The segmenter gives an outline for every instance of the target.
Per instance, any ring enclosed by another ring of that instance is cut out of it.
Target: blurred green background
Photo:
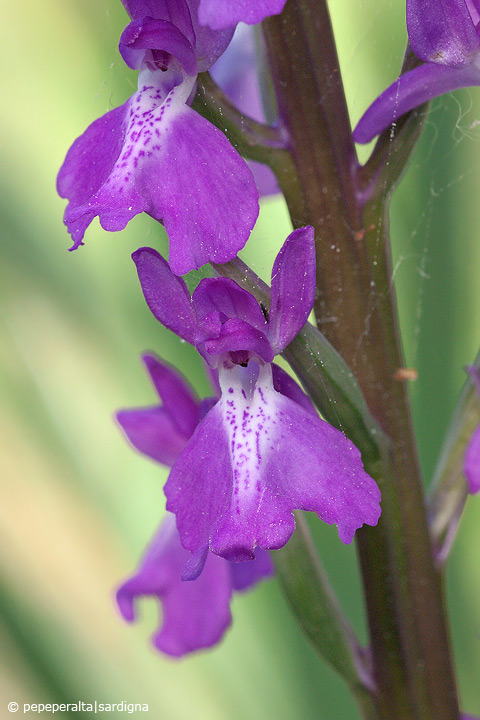
[[[1,138],[0,412],[1,546],[0,640],[1,644],[0,717],[7,717],[6,703],[98,701],[149,703],[149,716],[166,720],[299,720],[303,719],[354,720],[359,716],[341,681],[320,661],[297,630],[275,580],[233,601],[234,625],[218,649],[179,662],[156,655],[147,641],[158,619],[154,602],[143,602],[141,623],[129,627],[118,618],[113,602],[114,588],[132,569],[163,514],[163,471],[128,448],[111,418],[117,408],[153,403],[153,393],[137,357],[150,348],[181,368],[201,391],[206,389],[196,353],[154,322],[142,299],[129,253],[148,243],[167,251],[161,228],[149,218],[137,217],[123,233],[105,233],[94,223],[87,233],[85,246],[73,254],[62,221],[64,202],[55,195],[55,175],[69,146],[93,119],[123,102],[135,89],[135,74],[124,67],[116,48],[126,17],[120,0],[0,0],[2,21],[0,49],[3,92]],[[396,196],[391,215],[395,270],[408,365],[418,368],[419,377],[411,389],[426,478],[431,473],[449,414],[464,378],[462,367],[475,357],[480,337],[480,202],[480,91],[469,90],[435,102],[412,166]],[[398,72],[405,40],[403,1],[395,0],[379,4],[374,0],[330,0],[353,121]],[[480,673],[480,499],[469,501],[448,571],[448,597],[464,709],[480,715],[479,679]],[[333,529],[311,522],[324,559],[352,621],[364,638],[362,606],[358,598],[354,548],[341,546]],[[243,256],[258,272],[267,274],[289,227],[281,200],[268,200]]]

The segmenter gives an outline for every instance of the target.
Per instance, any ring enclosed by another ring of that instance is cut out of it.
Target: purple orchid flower
[[[138,90],[125,104],[96,120],[70,148],[58,177],[58,193],[69,200],[64,219],[74,241],[73,250],[82,244],[86,228],[97,215],[104,230],[115,231],[122,230],[135,215],[145,212],[164,224],[170,240],[170,263],[174,273],[183,274],[210,261],[225,262],[235,256],[245,243],[258,215],[258,192],[248,166],[221,132],[188,106],[194,92],[197,72],[207,69],[225,51],[234,30],[216,30],[200,26],[197,16],[199,0],[129,0],[124,3],[132,18],[120,39],[120,53],[129,67],[139,70]]]
[[[200,577],[193,583],[181,581],[182,570],[190,555],[181,545],[174,517],[169,512],[146,551],[137,571],[117,590],[117,602],[122,615],[129,623],[135,620],[135,600],[142,596],[155,596],[163,608],[163,622],[153,637],[154,647],[165,653],[176,657],[217,644],[231,623],[230,602],[233,591],[247,590],[261,580],[273,574],[273,567],[268,552],[261,551],[252,563],[233,564],[222,558],[211,556]],[[171,466],[179,455],[201,419],[219,398],[213,397],[200,401],[185,380],[153,354],[145,354],[143,359],[162,404],[154,407],[120,411],[116,416],[127,437],[136,449],[162,464]]]
[[[305,323],[313,305],[315,286],[315,261],[313,229],[308,227],[294,231],[287,239],[275,261],[272,273],[271,309],[268,321],[254,297],[231,280],[219,277],[202,280],[191,297],[182,279],[171,272],[166,261],[154,250],[144,247],[133,254],[146,301],[155,317],[165,326],[195,346],[209,365],[218,369],[221,397],[199,424],[173,467],[165,487],[167,509],[175,513],[182,545],[193,553],[182,576],[191,580],[200,573],[209,550],[231,561],[249,560],[255,557],[255,548],[278,549],[287,542],[295,527],[293,509],[311,510],[329,524],[337,523],[341,541],[350,544],[356,530],[365,523],[375,525],[380,514],[380,493],[376,483],[364,472],[359,451],[343,434],[289,398],[276,391],[272,381],[272,361],[294,338]]]
[[[480,29],[478,25],[480,8],[480,0],[439,0],[435,2],[428,0],[407,0],[407,27],[411,48],[423,64],[402,75],[374,101],[362,117],[352,135],[357,143],[367,143],[401,116],[416,107],[447,92],[466,87],[480,85]]]
[[[252,25],[257,24],[269,16],[281,13],[287,0],[200,0],[199,13],[198,12],[199,20],[202,25],[207,25],[213,29],[220,29],[234,27],[240,22]]]
[[[467,480],[470,493],[474,494],[480,492],[480,425],[474,432],[466,449],[464,457],[464,473]],[[480,369],[474,366],[470,366],[466,368],[473,382],[478,395],[480,399]]]
[[[157,597],[162,607],[162,624],[153,637],[153,643],[158,650],[177,658],[198,650],[210,647],[218,643],[231,623],[230,601],[233,593],[249,589],[274,572],[268,552],[260,552],[252,562],[237,564],[216,556],[209,558],[200,576],[193,582],[185,582],[181,580],[182,569],[191,554],[182,547],[173,515],[169,513],[156,533],[137,570],[119,589],[116,596],[119,609],[124,619],[130,623],[136,619],[134,604],[136,599],[143,596]]]

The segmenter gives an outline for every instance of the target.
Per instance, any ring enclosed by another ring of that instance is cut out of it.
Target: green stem
[[[371,637],[378,717],[384,720],[458,720],[459,714],[440,581],[433,562],[406,386],[395,378],[403,364],[394,293],[386,216],[386,199],[375,197],[367,202],[356,180],[358,172],[329,17],[325,0],[289,0],[281,16],[264,21],[264,30],[282,125],[287,129],[296,177],[284,191],[294,226],[314,225],[317,239],[317,321],[322,330],[355,373],[371,411],[391,441],[392,453],[384,453],[381,472],[377,466],[369,468],[381,485],[383,495],[381,520],[376,528],[363,528],[357,535]]]
[[[408,165],[409,161],[424,127],[428,111],[428,103],[411,110],[402,116],[381,133],[366,164],[358,170],[357,177],[358,185],[362,190],[365,203],[375,195],[381,195],[384,199],[391,194],[400,180]],[[422,63],[411,50],[410,46],[407,47],[401,72],[406,73]]]
[[[263,162],[271,161],[271,155],[284,150],[287,145],[286,140],[279,128],[260,123],[240,112],[216,83],[208,72],[198,74],[197,85],[197,93],[192,104],[192,107],[223,131],[232,144],[240,150],[246,158]]]
[[[202,73],[198,76],[197,87],[197,93],[191,106],[222,131],[241,155],[248,159],[257,161],[270,166],[277,176],[279,185],[283,192],[291,192],[296,182],[296,176],[291,156],[288,150],[288,138],[281,127],[273,127],[257,122],[240,112],[216,84],[208,73]]]
[[[376,719],[372,697],[374,690],[368,653],[359,646],[352,628],[345,618],[318,558],[307,524],[301,511],[297,511],[295,515],[296,521],[296,529],[291,539],[283,548],[272,553],[278,577],[290,605],[305,633],[317,649],[347,683],[367,718]]]

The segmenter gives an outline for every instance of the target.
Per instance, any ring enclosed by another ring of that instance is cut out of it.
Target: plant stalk
[[[374,193],[367,201],[357,182],[359,170],[354,149],[328,9],[324,0],[288,0],[282,15],[266,19],[263,24],[281,123],[289,138],[289,148],[295,175],[282,185],[294,227],[314,225],[317,244],[317,298],[315,308],[318,326],[354,372],[372,413],[391,442],[392,451],[384,454],[381,467],[367,468],[382,486],[382,516],[377,528],[364,527],[357,534],[370,632],[378,718],[388,720],[458,720],[459,714],[443,602],[441,580],[433,561],[406,385],[397,379],[403,360],[392,277],[387,215],[388,198]]]

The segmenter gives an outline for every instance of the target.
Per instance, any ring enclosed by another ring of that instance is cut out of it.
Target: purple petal
[[[274,567],[268,551],[257,548],[255,559],[247,562],[235,563],[229,563],[231,573],[233,588],[236,591],[242,591],[250,588],[256,584],[261,580],[274,574]]]
[[[258,122],[266,122],[263,105],[260,84],[258,74],[258,65],[256,51],[255,29],[251,27],[241,24],[237,28],[231,42],[226,50],[216,63],[212,66],[210,73],[215,81],[227,95],[240,111]]]
[[[469,62],[469,56],[480,47],[480,39],[477,33],[470,13],[464,0],[438,0],[434,3],[429,0],[407,0],[407,26],[410,44],[415,54],[422,60],[457,67]]]
[[[213,552],[230,560],[241,561],[253,558],[256,546],[266,549],[274,549],[284,546],[294,530],[293,510],[299,508],[316,512],[326,523],[337,523],[341,541],[350,543],[356,529],[365,523],[374,525],[378,521],[380,493],[376,484],[363,470],[359,452],[344,435],[273,389],[270,367],[261,367],[255,386],[248,393],[242,374],[243,368],[221,371],[222,397],[200,424],[175,464],[165,487],[168,509],[176,513],[177,523],[183,546],[194,552],[208,543]]]
[[[480,425],[475,431],[466,449],[464,457],[464,473],[467,479],[470,493],[474,494],[480,491]]]
[[[258,329],[266,331],[268,327],[265,317],[256,299],[248,292],[231,279],[220,277],[206,278],[200,281],[192,296],[193,303],[198,317],[200,319],[210,315],[216,311],[228,318],[237,318],[243,320]]]
[[[199,8],[200,0],[188,0],[193,25],[196,39],[195,48],[198,63],[200,71],[204,71],[210,68],[217,59],[221,56],[228,46],[234,34],[234,27],[220,28],[214,28],[199,22]]]
[[[258,194],[253,177],[245,162],[232,146],[222,132],[185,105],[172,124],[165,150],[149,168],[149,182],[157,192],[161,190],[165,197],[165,205],[149,213],[158,219],[163,219],[170,241],[170,266],[175,274],[183,274],[210,261],[221,263],[231,260],[245,244],[258,216]]]
[[[281,192],[275,175],[271,168],[266,165],[249,159],[248,164],[252,172],[260,197],[270,196]]]
[[[273,363],[272,368],[273,385],[275,390],[279,393],[289,398],[301,406],[310,413],[317,417],[318,414],[310,398],[303,391],[296,381],[286,372],[279,366]]]
[[[276,258],[272,269],[271,298],[271,306],[269,318],[269,335],[275,354],[281,352],[286,346],[298,333],[306,322],[313,306],[315,294],[315,255],[314,232],[312,227],[308,226],[296,230],[289,235]]]
[[[117,419],[128,439],[135,449],[160,463],[171,467],[184,448],[189,436],[181,433],[169,414],[162,407],[153,407],[119,411],[116,415]]]
[[[386,90],[382,93],[368,109],[360,120],[352,135],[357,143],[367,143],[405,113],[442,94],[465,87],[480,85],[480,71],[473,62],[459,68],[454,68],[434,63],[426,63],[401,76]]]
[[[205,545],[190,555],[182,570],[181,577],[181,581],[195,581],[203,571],[209,552],[208,545]]]
[[[162,401],[164,408],[180,432],[185,438],[189,438],[193,433],[200,419],[200,404],[198,399],[190,386],[181,375],[153,354],[144,354],[143,359],[158,394]]]
[[[170,21],[186,36],[195,47],[195,51],[200,71],[207,70],[224,51],[228,45],[233,35],[233,28],[214,30],[210,27],[203,27],[198,20],[198,12],[199,0],[122,0],[129,14],[134,20],[143,17],[148,17]]]
[[[195,41],[195,33],[188,3],[184,0],[122,0],[125,7],[132,20],[136,21],[143,18],[149,18],[168,21],[178,28],[181,33],[194,45]]]
[[[58,174],[57,189],[60,196],[71,200],[65,211],[64,220],[74,242],[73,249],[81,245],[86,228],[98,213],[94,207],[89,209],[88,202],[107,180],[121,152],[126,133],[128,116],[131,100],[123,105],[111,111],[91,124],[82,136],[73,143]],[[84,212],[79,215],[75,212],[78,206],[85,206]]]
[[[480,0],[465,0],[472,19],[473,23],[476,27],[480,20]]]
[[[204,420],[203,419],[216,403],[218,401],[218,397],[209,397],[203,399],[200,404],[199,410],[200,420]]]
[[[139,278],[146,302],[154,316],[164,325],[182,338],[193,344],[194,343],[197,321],[189,293],[183,280],[172,273],[166,260],[156,251],[150,248],[141,248],[131,255],[137,267]]]
[[[214,29],[220,29],[234,26],[240,22],[244,22],[248,24],[256,24],[262,21],[265,17],[278,14],[283,10],[286,0],[254,0],[227,0],[200,0],[199,17],[201,25],[207,25]]]
[[[197,75],[197,64],[194,49],[191,43],[175,25],[165,20],[159,20],[149,17],[136,19],[128,25],[120,37],[119,50],[124,60],[130,68],[139,70],[146,59],[152,58],[152,54],[147,52],[149,50],[162,51],[171,55],[178,61],[187,75],[192,76]]]
[[[164,653],[178,657],[199,649],[210,647],[218,642],[231,622],[229,604],[232,592],[232,583],[229,566],[222,558],[210,557],[200,577],[193,583],[180,581],[181,570],[189,554],[180,544],[173,517],[169,516],[165,520],[147,552],[137,572],[121,586],[117,593],[117,602],[121,613],[126,621],[133,621],[135,617],[134,601],[141,596],[155,596],[162,603],[163,623],[153,638],[155,646]]]
[[[232,471],[227,436],[223,426],[222,415],[216,404],[200,423],[173,467],[164,489],[167,500],[167,510],[175,513],[182,546],[194,553],[209,544],[211,529],[228,506],[232,485]]]
[[[343,434],[319,418],[314,416],[284,396],[277,396],[274,400],[276,404],[276,452],[270,452],[264,472],[269,477],[269,489],[273,495],[288,498],[291,507],[315,512],[325,523],[337,525],[340,538],[346,545],[352,541],[355,531],[364,524],[376,525],[380,514],[380,492],[374,480],[364,471],[359,450]]]
[[[185,105],[195,80],[187,77],[179,86],[171,87],[178,79],[176,72],[143,70],[139,77],[139,91],[122,108],[109,114],[95,123],[76,142],[69,153],[59,176],[59,193],[71,200],[65,215],[65,220],[77,246],[81,243],[86,227],[97,214],[104,230],[119,231],[138,213],[146,212],[156,219],[164,222],[170,241],[170,264],[175,274],[183,274],[210,261],[225,262],[235,256],[245,243],[258,215],[258,195],[253,178],[246,164],[220,131]]]
[[[238,361],[239,364],[247,363],[251,353],[252,353],[268,363],[273,362],[274,354],[271,345],[265,334],[253,327],[248,323],[239,319],[234,318],[226,321],[222,326],[219,337],[206,340],[204,344],[206,352],[211,356],[221,355],[238,352],[242,357],[239,356]]]

